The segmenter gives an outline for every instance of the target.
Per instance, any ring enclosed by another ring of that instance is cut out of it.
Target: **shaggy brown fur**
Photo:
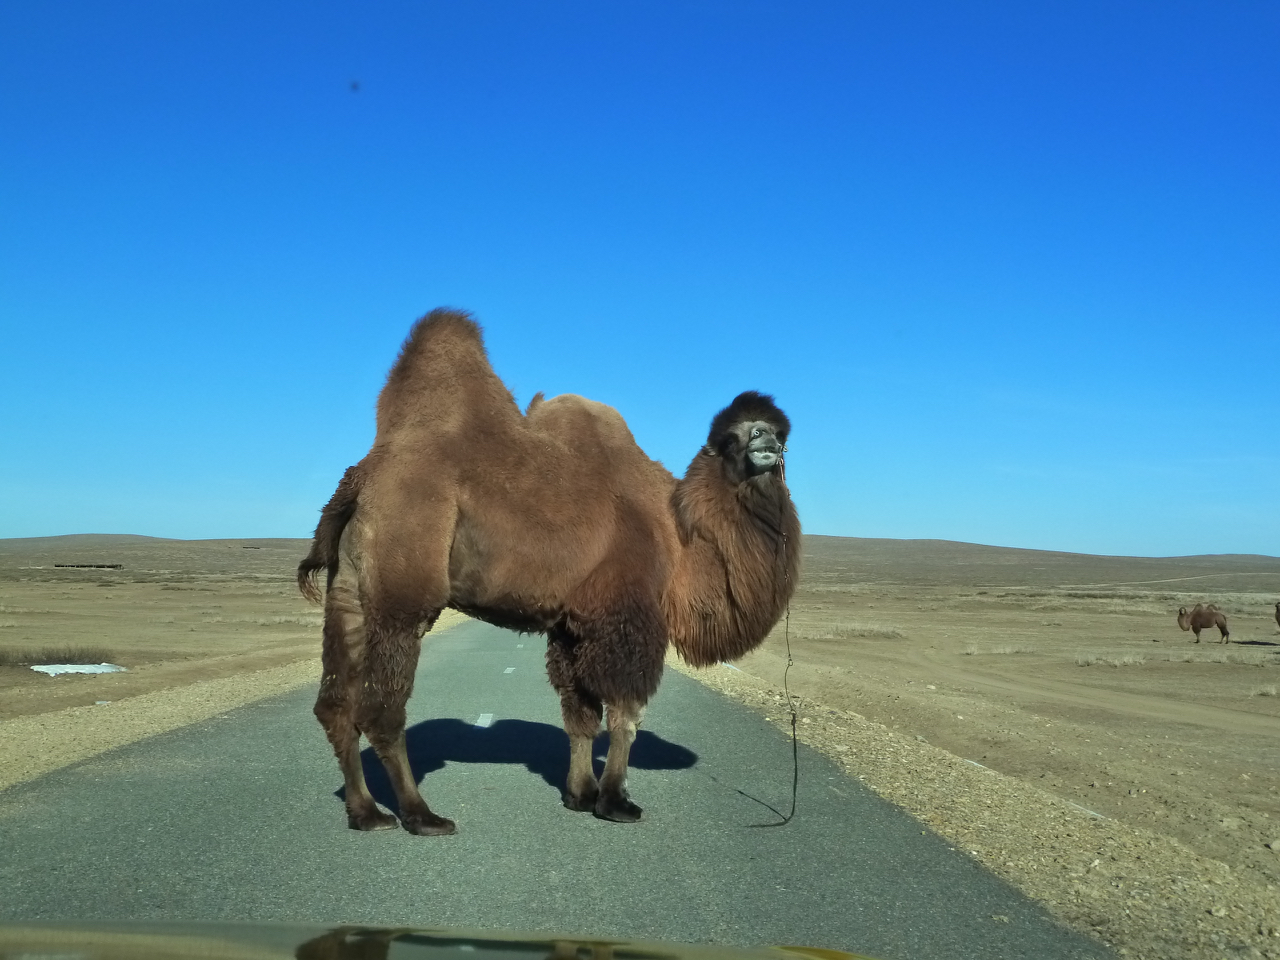
[[[406,341],[378,400],[376,441],[366,458],[347,471],[319,521],[312,547],[297,573],[302,593],[318,601],[315,573],[326,570],[323,680],[315,710],[344,769],[349,826],[364,830],[393,826],[396,820],[378,809],[365,785],[359,757],[360,734],[367,736],[389,772],[404,827],[417,834],[451,833],[455,825],[429,811],[411,775],[404,745],[405,712],[422,637],[446,606],[503,627],[548,635],[548,676],[559,694],[571,753],[565,805],[623,822],[641,817],[625,786],[629,753],[644,706],[657,689],[669,641],[690,664],[705,665],[740,656],[759,644],[782,614],[795,586],[799,565],[799,522],[784,479],[782,453],[791,425],[769,396],[744,392],[714,418],[708,438],[681,481],[643,454],[617,411],[579,396],[536,397],[523,415],[488,363],[479,329],[465,313],[438,309],[419,321]],[[592,768],[592,742],[606,712],[611,744],[600,782]]]
[[[1220,642],[1224,643],[1229,641],[1229,633],[1225,616],[1215,604],[1202,605],[1198,603],[1190,612],[1184,607],[1179,609],[1177,621],[1183,631],[1192,630],[1195,635],[1195,642],[1199,643],[1201,630],[1216,626],[1219,630],[1221,635]]]

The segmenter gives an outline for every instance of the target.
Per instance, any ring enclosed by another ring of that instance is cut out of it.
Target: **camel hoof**
[[[626,796],[608,795],[602,794],[596,802],[594,813],[596,817],[616,822],[627,823],[636,822],[641,819],[643,810]]]
[[[563,804],[568,810],[579,812],[594,812],[598,802],[598,790],[593,790],[587,793],[577,795],[567,792],[563,794]]]
[[[394,829],[399,825],[396,817],[376,809],[358,813],[348,812],[348,825],[350,829],[367,832],[379,830]]]
[[[405,830],[416,836],[440,836],[451,835],[456,832],[456,824],[451,820],[428,812],[403,817],[401,823]]]

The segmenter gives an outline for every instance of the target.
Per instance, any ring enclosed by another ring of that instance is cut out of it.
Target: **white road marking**
[[[1064,802],[1073,807],[1093,817],[1105,820],[1109,819],[1109,818],[1097,812],[1091,810],[1080,805],[1064,799]]]
[[[515,667],[509,667],[504,670],[504,674],[510,674],[514,672],[515,671]]]
[[[1064,798],[1058,798],[1070,806],[1093,817],[1108,821],[1109,818],[1095,811],[1091,810]],[[970,760],[966,758],[961,758],[965,762],[985,770],[996,772],[985,766],[975,761]]]
[[[474,726],[478,728],[488,728],[492,723],[495,716],[491,713],[480,714]]]

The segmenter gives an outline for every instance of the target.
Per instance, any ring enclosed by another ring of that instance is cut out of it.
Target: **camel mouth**
[[[749,458],[754,466],[761,469],[766,469],[771,468],[777,464],[781,458],[778,452],[769,450],[753,450],[748,453]]]

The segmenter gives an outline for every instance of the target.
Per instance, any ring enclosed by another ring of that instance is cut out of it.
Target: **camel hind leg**
[[[360,755],[360,730],[354,719],[359,702],[365,643],[363,618],[353,585],[340,575],[326,594],[322,654],[323,673],[314,712],[332,746],[343,774],[345,802],[349,828],[364,831],[393,828],[398,824],[395,817],[380,810],[367,787]]]
[[[396,796],[401,825],[412,834],[423,836],[449,835],[457,831],[454,822],[432,812],[420,793],[408,759],[405,734],[407,703],[412,691],[414,674],[421,646],[422,622],[428,630],[441,611],[438,607],[433,614],[425,617],[415,614],[404,617],[381,617],[371,626],[366,655],[365,683],[361,687],[357,724],[369,740],[387,772]]]
[[[400,824],[410,833],[421,836],[454,834],[455,823],[432,812],[420,793],[408,757],[405,736],[407,704],[412,693],[423,634],[434,625],[449,597],[448,559],[455,517],[449,505],[416,489],[414,501],[405,500],[405,492],[393,484],[389,490],[367,480],[360,497],[369,519],[362,523],[358,515],[344,533],[343,552],[357,578],[366,639],[354,722],[381,760],[395,794]],[[393,525],[377,521],[386,517],[408,517],[413,521]]]
[[[397,595],[388,596],[384,581],[381,596],[369,594],[381,582],[373,576],[368,556],[353,539],[352,526],[343,535],[343,562],[331,581],[326,602],[324,637],[324,674],[315,712],[325,729],[343,770],[349,826],[362,831],[395,827],[396,818],[378,809],[367,787],[360,758],[359,739],[363,732],[384,765],[396,796],[401,824],[413,834],[430,835],[454,833],[454,822],[433,814],[420,795],[409,764],[405,740],[406,705],[412,690],[422,633],[433,625],[444,604],[432,601],[431,591],[414,587],[435,582],[417,570],[396,569],[404,576]]]

